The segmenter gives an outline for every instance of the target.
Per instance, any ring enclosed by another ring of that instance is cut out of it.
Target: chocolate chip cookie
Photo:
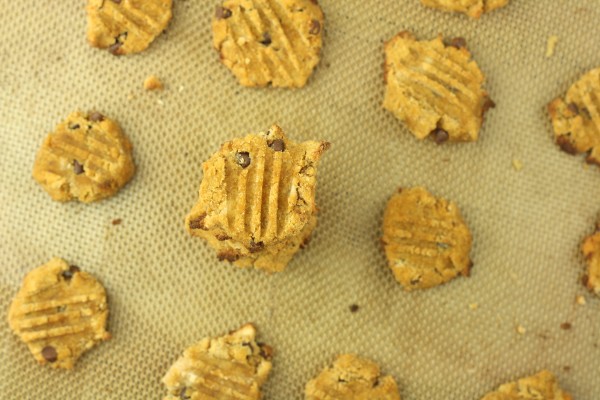
[[[12,331],[26,343],[37,361],[41,364],[48,364],[55,368],[72,369],[77,359],[86,351],[111,337],[106,330],[108,311],[105,289],[93,276],[58,258],[54,258],[47,263],[37,268],[27,274],[20,289],[10,307],[8,315],[8,321]]]

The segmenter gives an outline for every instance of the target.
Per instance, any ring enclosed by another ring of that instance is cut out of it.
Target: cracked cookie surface
[[[600,297],[600,225],[597,225],[595,232],[584,240],[582,247],[582,252],[585,258],[587,265],[587,271],[584,278],[584,282],[587,288]]]
[[[320,141],[294,142],[286,138],[281,128],[275,124],[268,131],[250,135],[227,142],[203,166],[204,175],[199,191],[199,200],[186,218],[186,228],[191,235],[204,238],[216,250],[219,259],[229,261],[240,267],[253,267],[272,272],[281,271],[301,246],[307,242],[316,224],[316,205],[315,201],[317,165],[324,151],[329,147],[329,143]]]
[[[86,351],[111,337],[106,330],[108,311],[105,289],[93,276],[57,257],[28,273],[24,279],[22,286],[11,304],[8,315],[8,322],[13,332],[25,342],[39,364],[48,364],[55,368],[72,369],[77,359]]]
[[[224,336],[215,338],[205,338],[193,346],[185,350],[184,354],[172,366],[163,379],[169,393],[163,400],[239,399],[253,400],[261,398],[260,388],[267,379],[271,369],[271,360],[273,351],[270,347],[255,340],[256,330],[252,324],[246,324],[236,331]]]
[[[420,0],[424,5],[430,7],[445,11],[458,12],[463,13],[473,18],[479,18],[483,13],[487,13],[499,8],[506,6],[510,0]]]
[[[559,386],[556,377],[549,371],[544,370],[535,375],[523,378],[515,382],[507,383],[500,386],[497,391],[488,394],[481,399],[483,400],[574,400],[571,396],[563,391]]]
[[[316,0],[225,0],[216,10],[212,24],[214,48],[220,53],[222,63],[229,68],[242,86],[257,87],[267,86],[296,88],[303,87],[319,62],[323,39],[324,15]]]
[[[385,80],[386,86],[383,107],[392,113],[405,124],[412,134],[420,140],[430,136],[438,143],[449,141],[474,141],[478,139],[485,112],[494,105],[482,87],[484,80],[484,75],[466,48],[465,39],[455,38],[446,46],[441,37],[428,41],[419,41],[410,32],[401,32],[385,44]]]
[[[97,112],[90,113],[74,112],[55,128],[54,132],[48,134],[37,154],[33,170],[33,177],[48,193],[54,200],[67,201],[74,199],[87,203],[105,198],[114,194],[132,178],[135,168],[132,157],[132,146],[117,123]]]
[[[384,215],[382,239],[389,267],[397,280],[406,290],[423,289],[440,285],[453,279],[458,275],[469,276],[472,263],[470,257],[472,236],[455,203],[434,196],[425,189],[417,186],[417,188],[401,189],[389,199]]]
[[[395,380],[390,376],[381,376],[379,366],[373,362],[351,354],[342,354],[336,359],[331,367],[326,368],[316,377],[307,383],[305,390],[305,400],[344,400],[348,399],[361,400],[400,400],[400,394]]]
[[[172,17],[172,0],[88,0],[87,7],[87,39],[91,46],[106,49],[114,55],[122,55],[141,52],[147,48],[167,27]]]

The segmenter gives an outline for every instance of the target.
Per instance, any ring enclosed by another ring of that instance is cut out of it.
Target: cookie
[[[371,361],[350,354],[339,355],[332,366],[327,368],[307,384],[305,390],[305,400],[344,400],[348,399],[383,400],[400,400],[399,390],[395,381],[391,376],[380,376],[380,370],[378,365]]]
[[[505,6],[508,4],[509,0],[420,0],[424,5],[430,7],[445,11],[456,12],[463,13],[473,18],[478,18],[483,14]]]
[[[132,158],[132,146],[117,123],[97,112],[90,113],[74,112],[55,128],[45,139],[37,155],[33,170],[33,177],[50,195],[54,200],[67,201],[74,199],[87,203],[105,198],[114,194],[130,180],[134,173],[135,168]]]
[[[597,225],[595,232],[584,240],[582,247],[582,251],[588,266],[587,272],[584,278],[584,282],[588,289],[589,289],[600,297],[600,225]]]
[[[316,0],[225,0],[216,10],[212,24],[214,48],[219,52],[222,63],[230,69],[241,84],[250,87],[262,87],[266,86],[298,88],[303,87],[319,62],[323,39],[324,15]]]
[[[587,162],[600,165],[600,67],[586,73],[570,87],[564,98],[560,97],[555,99],[547,106],[552,122],[556,142],[563,151],[573,155],[583,153],[587,154]]]
[[[459,275],[468,276],[472,265],[470,254],[472,243],[472,236],[455,203],[434,196],[425,189],[417,186],[417,188],[401,189],[390,198],[385,211],[383,223],[383,242],[388,264],[396,279],[407,290],[430,288],[445,283]]]
[[[147,48],[154,40],[159,35],[166,29],[172,17],[172,0],[87,0],[87,39],[91,46],[106,49],[114,55],[122,55],[141,52]]]
[[[464,39],[460,38],[453,39],[449,44],[445,44],[441,37],[428,41],[418,41],[410,32],[401,32],[385,44],[385,80],[386,86],[383,107],[392,113],[405,124],[414,136],[421,139],[431,136],[438,144],[447,141],[477,141],[485,112],[495,105],[483,89],[484,76],[466,48]]]
[[[556,377],[549,371],[543,370],[537,374],[529,377],[523,378],[515,382],[505,384],[499,387],[497,391],[488,394],[481,399],[484,400],[574,400],[571,396],[563,391],[558,385]]]
[[[41,364],[49,364],[55,368],[71,369],[82,354],[96,345],[110,338],[110,334],[106,330],[108,311],[105,289],[93,276],[58,258],[54,258],[46,264],[33,270],[26,275],[21,288],[10,306],[8,320],[11,330],[26,343],[37,361]]]
[[[246,324],[236,331],[222,337],[203,339],[193,346],[185,350],[184,355],[173,364],[163,379],[169,393],[163,400],[242,399],[248,400],[261,398],[260,388],[267,379],[272,366],[271,361],[273,351],[269,346],[255,341],[256,330],[252,324]]]
[[[317,166],[324,151],[329,148],[329,143],[320,141],[310,141],[299,143],[288,140],[279,126],[274,125],[267,131],[226,142],[203,166],[204,177],[200,186],[198,201],[186,218],[186,228],[191,235],[203,238],[216,250],[219,259],[229,261],[240,267],[253,267],[271,272],[282,271],[292,257],[309,238],[316,224],[316,206],[315,199]]]

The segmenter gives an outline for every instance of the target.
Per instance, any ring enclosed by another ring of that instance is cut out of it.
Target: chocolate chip
[[[230,262],[233,262],[239,259],[240,255],[231,251],[226,251],[224,252],[218,253],[217,256],[218,260],[221,261],[226,260]]]
[[[488,97],[487,97],[482,107],[482,117],[489,109],[497,107],[494,101]]]
[[[355,304],[352,304],[349,308],[351,313],[356,313],[359,309],[360,308],[359,305]]]
[[[93,122],[100,122],[104,120],[104,116],[100,113],[95,111],[91,113],[90,113],[88,117],[89,120]]]
[[[453,38],[450,42],[450,46],[452,46],[458,49],[462,48],[466,48],[466,41],[464,38],[460,37],[455,37],[457,38]]]
[[[439,128],[438,128],[431,132],[431,134],[436,144],[441,144],[445,142],[449,140],[449,136],[448,132],[443,129]]]
[[[51,346],[47,346],[42,349],[41,354],[45,360],[51,363],[55,362],[57,360],[58,356],[57,352],[55,348]]]
[[[72,130],[79,129],[80,127],[80,125],[78,124],[71,124],[67,127]]]
[[[207,214],[203,214],[197,218],[190,220],[189,225],[190,229],[199,229],[206,230],[206,226],[204,224],[204,220]]]
[[[316,35],[317,35],[320,33],[321,29],[321,24],[318,20],[314,19],[311,22],[309,30],[309,34]]]
[[[190,400],[191,398],[186,394],[187,388],[185,388],[185,387],[181,389],[179,396],[181,400]]]
[[[274,139],[269,145],[270,148],[277,152],[281,152],[285,151],[285,142],[281,139]]]
[[[576,103],[569,103],[569,105],[567,107],[569,110],[575,114],[579,114],[579,109]]]
[[[577,148],[574,145],[566,136],[559,136],[556,140],[557,143],[561,149],[562,150],[567,153],[573,155],[577,154],[578,152]]]
[[[264,359],[269,360],[272,358],[273,354],[273,349],[269,346],[263,343],[259,342],[257,342],[257,346],[258,345],[260,350],[260,354]]]
[[[231,237],[225,234],[224,234],[221,233],[216,235],[217,240],[221,241],[225,241],[231,239]]]
[[[567,322],[560,324],[560,328],[564,330],[570,330],[572,327],[573,326],[569,323]]]
[[[111,54],[116,55],[120,55],[119,49],[122,47],[123,43],[117,41],[115,43],[108,47],[108,50]]]
[[[232,11],[229,9],[222,7],[218,6],[220,7],[217,7],[215,13],[215,17],[218,19],[226,19],[231,17],[232,15]]]
[[[241,167],[245,169],[246,168],[250,165],[251,161],[251,160],[250,156],[248,152],[239,152],[235,154],[236,160],[236,161]]]
[[[74,160],[73,165],[74,173],[77,175],[84,173],[84,168],[82,164],[81,164],[76,160]]]
[[[264,247],[264,243],[261,241],[255,243],[254,240],[251,240],[249,249],[250,253],[254,253],[259,251],[263,249]]]
[[[71,265],[68,270],[64,270],[61,274],[65,280],[71,280],[74,274],[80,272],[80,268],[79,267],[75,265]]]
[[[272,40],[270,35],[268,32],[264,32],[263,35],[262,40],[258,41],[265,46],[269,46],[272,42]]]
[[[589,277],[587,275],[583,275],[585,276],[582,276],[581,281],[584,286],[588,287],[589,281]]]

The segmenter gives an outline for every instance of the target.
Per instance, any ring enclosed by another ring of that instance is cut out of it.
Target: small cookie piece
[[[390,198],[385,211],[383,223],[383,242],[389,266],[398,282],[407,290],[430,288],[447,282],[458,275],[469,276],[471,265],[470,253],[472,242],[472,236],[455,203],[440,198],[436,198],[425,189],[418,187],[409,189],[401,189]]]
[[[198,201],[186,219],[186,228],[191,235],[204,238],[217,250],[219,260],[227,260],[240,267],[254,267],[271,272],[282,271],[292,257],[309,238],[317,222],[315,198],[317,165],[323,153],[329,146],[328,142],[314,141],[299,143],[288,140],[279,126],[274,125],[267,131],[232,140],[224,144],[219,151],[203,164],[204,177],[200,187]]]
[[[242,399],[248,400],[261,398],[260,388],[267,379],[272,366],[271,361],[273,351],[269,346],[255,341],[256,329],[252,324],[246,324],[236,331],[222,337],[203,339],[195,345],[185,350],[184,355],[175,362],[163,379],[169,393],[163,400]]]
[[[421,0],[423,5],[445,11],[446,11],[463,13],[473,18],[478,18],[483,14],[505,6],[508,4],[509,0]]]
[[[91,46],[101,48],[106,48],[114,55],[122,55],[141,52],[147,48],[153,40],[166,29],[172,17],[172,0],[88,0],[87,7],[87,39]]]
[[[303,87],[319,62],[324,25],[324,15],[316,0],[225,0],[216,10],[212,24],[214,48],[220,53],[221,62],[230,69],[243,86],[254,87],[263,87],[269,85],[276,87],[289,87],[294,88]]]
[[[151,91],[158,90],[162,90],[164,87],[162,83],[159,78],[154,75],[149,75],[144,81],[143,86],[145,90]]]
[[[517,381],[501,385],[497,391],[488,394],[481,399],[483,400],[574,400],[571,396],[563,391],[558,385],[556,377],[550,371],[544,370],[537,374],[529,377],[523,378]]]
[[[587,152],[586,162],[600,165],[600,67],[586,73],[570,87],[564,99],[559,96],[548,105],[548,111],[551,117],[556,142],[563,151],[573,155]]]
[[[583,280],[588,289],[589,289],[597,295],[600,296],[600,224],[597,224],[595,232],[584,240],[582,247],[582,252],[588,265],[587,273]]]
[[[477,141],[484,114],[494,104],[482,87],[484,76],[466,48],[465,39],[457,38],[447,45],[443,43],[441,36],[431,41],[418,41],[410,32],[401,32],[385,44],[385,77],[386,87],[383,107],[391,112],[399,119],[404,122],[413,135],[420,139],[431,136],[438,144],[447,141]]]
[[[46,137],[37,155],[33,170],[33,178],[41,184],[54,200],[67,201],[74,199],[87,203],[108,197],[114,194],[130,180],[134,173],[135,168],[132,158],[132,146],[129,140],[125,137],[118,124],[97,112],[90,113],[74,112],[51,133]]]
[[[400,400],[399,390],[393,377],[389,376],[381,377],[379,366],[373,362],[351,354],[339,355],[332,367],[328,367],[315,378],[307,383],[305,390],[305,400],[344,400],[348,399],[381,400]]]
[[[7,319],[13,332],[25,342],[39,364],[49,364],[55,368],[71,369],[79,357],[85,352],[101,342],[109,339],[110,335],[106,330],[108,311],[105,289],[93,276],[58,258],[54,258],[47,263],[37,268],[27,274],[20,289],[10,307]]]

